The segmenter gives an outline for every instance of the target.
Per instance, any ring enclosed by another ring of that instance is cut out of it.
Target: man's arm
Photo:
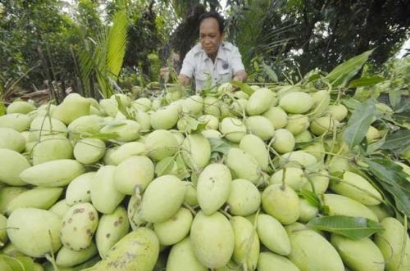
[[[190,78],[187,76],[183,74],[179,74],[178,78],[181,85],[186,87],[187,86],[188,86],[190,82]]]

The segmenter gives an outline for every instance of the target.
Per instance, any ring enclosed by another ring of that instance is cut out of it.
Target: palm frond
[[[115,79],[117,79],[121,70],[126,50],[127,36],[128,21],[127,14],[125,8],[123,8],[114,14],[113,20],[113,24],[109,32],[108,41],[107,64],[108,70]]]
[[[126,49],[128,20],[125,5],[120,5],[120,9],[114,13],[111,27],[105,26],[100,29],[98,35],[94,40],[90,39],[85,42],[83,48],[80,48],[78,56],[81,73],[83,82],[90,82],[90,84],[86,84],[86,93],[90,93],[91,85],[94,77],[96,81],[97,81],[100,93],[104,98],[110,97],[114,92],[115,87],[113,83],[117,80],[122,67]]]

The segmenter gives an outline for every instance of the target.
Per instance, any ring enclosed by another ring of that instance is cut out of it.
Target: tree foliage
[[[331,0],[295,0],[289,1],[280,0],[276,1],[231,1],[235,8],[240,11],[232,14],[232,26],[231,30],[238,39],[239,46],[247,46],[242,50],[248,65],[253,57],[263,56],[264,60],[274,64],[279,74],[286,68],[293,67],[289,64],[295,63],[293,68],[298,68],[303,75],[316,67],[326,71],[347,59],[371,49],[376,49],[372,56],[372,61],[379,65],[383,63],[396,52],[403,42],[409,37],[410,15],[410,2],[406,1],[382,0],[345,1]],[[245,37],[252,37],[255,45],[252,47],[252,39]],[[256,23],[260,27],[260,31],[255,27]],[[253,50],[247,48],[251,46]]]
[[[3,82],[2,85],[6,85],[11,80],[21,79],[23,89],[24,88],[33,90],[33,86],[42,87],[44,81],[57,80],[69,77],[73,72],[72,58],[67,44],[71,43],[73,38],[72,33],[75,31],[76,27],[68,16],[59,12],[61,6],[55,1],[50,0],[36,1],[26,1],[22,0],[8,1],[2,0],[0,1],[4,6],[4,14],[0,21],[0,37],[1,43],[0,58],[2,62],[0,69],[1,78]]]

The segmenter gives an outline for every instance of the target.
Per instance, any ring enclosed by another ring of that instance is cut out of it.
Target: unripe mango
[[[95,171],[91,171],[82,174],[78,176],[72,181],[70,183],[66,188],[65,199],[68,205],[72,206],[73,205],[80,202],[91,202],[91,183],[96,173]]]
[[[25,131],[29,129],[32,118],[29,116],[25,114],[19,113],[10,113],[12,114],[7,114],[0,116],[0,127],[3,128],[10,128],[19,132],[21,132]]]
[[[36,108],[36,107],[33,102],[19,100],[15,100],[7,106],[7,108],[6,113],[9,114],[16,113],[27,114],[35,110]]]
[[[0,148],[0,182],[13,186],[24,186],[28,183],[21,179],[20,174],[31,166],[27,158],[20,153],[10,149]]]
[[[175,105],[168,105],[160,108],[155,111],[152,112],[150,116],[151,120],[151,125],[154,130],[156,130],[163,129],[168,130],[174,127],[179,119],[179,107]]]
[[[288,116],[286,112],[281,108],[279,107],[273,106],[263,113],[262,116],[263,116],[269,119],[273,125],[273,126],[275,130],[283,128],[287,125],[288,120]]]
[[[188,236],[191,226],[193,220],[193,216],[190,210],[184,208],[180,208],[177,213],[168,220],[164,222],[154,223],[153,228],[162,246],[168,246],[173,245],[179,242]]]
[[[309,113],[309,115],[313,117],[321,115],[326,111],[330,103],[331,98],[329,93],[328,90],[319,90],[317,91],[312,93],[311,95],[313,99],[313,105]]]
[[[259,88],[252,93],[248,99],[248,101],[246,105],[246,113],[251,116],[263,114],[265,112],[272,106],[275,99],[275,95],[274,92],[267,88]]]
[[[234,234],[235,240],[235,244],[232,257],[235,262],[244,266],[249,270],[255,270],[258,262],[259,252],[260,248],[260,244],[258,235],[251,222],[245,218],[241,216],[232,216],[230,220]]]
[[[247,153],[254,157],[261,169],[264,170],[268,169],[269,165],[269,152],[265,143],[261,138],[255,135],[251,134],[246,134],[241,140],[239,144],[239,148],[243,150]]]
[[[305,92],[301,92],[297,91],[299,92],[291,92],[286,94],[280,98],[279,102],[279,106],[283,109],[288,113],[295,114],[302,114],[308,112],[312,107],[314,103],[314,100],[310,94]]]
[[[194,253],[192,245],[189,237],[185,238],[176,244],[171,247],[167,260],[166,271],[208,271],[207,267],[200,263]]]
[[[178,148],[178,143],[175,137],[171,132],[167,130],[159,129],[149,133],[145,139],[145,144],[147,152],[148,157],[154,160],[154,161],[158,161],[164,158],[164,157],[168,157],[173,155],[177,152]]]
[[[300,271],[300,269],[291,261],[288,258],[268,251],[260,252],[257,268],[258,271]]]
[[[307,175],[303,169],[296,167],[290,167],[286,168],[283,168],[273,173],[269,181],[270,184],[280,184],[283,182],[287,185],[289,186],[296,191],[300,190],[301,188],[305,186],[308,181],[307,176]]]
[[[363,238],[359,240],[353,240],[346,237],[340,235],[332,234],[330,239],[331,243],[336,249],[341,257],[346,266],[353,270],[362,271],[374,270],[375,271],[381,271],[385,270],[385,263],[383,255],[379,249],[376,245],[371,239],[367,238]]]
[[[6,214],[6,210],[7,206],[9,203],[11,201],[20,194],[24,192],[29,190],[30,188],[23,186],[2,186],[0,189],[0,214]]]
[[[357,217],[364,217],[378,222],[377,216],[366,206],[359,202],[348,197],[336,194],[325,193],[323,195],[324,203],[328,208],[328,215],[343,215]]]
[[[123,161],[131,156],[135,155],[138,156],[142,155],[146,155],[146,148],[144,143],[135,141],[136,142],[126,142],[122,144],[112,153],[111,158],[115,166],[119,164]]]
[[[233,254],[235,243],[235,236],[231,225],[228,219],[224,215],[219,212],[216,212],[209,216],[205,215],[202,211],[199,211],[194,218],[191,228],[190,237],[194,252],[199,261],[208,268],[219,268],[225,266],[230,260]]]
[[[321,117],[318,117],[311,121],[310,126],[309,128],[312,133],[317,136],[321,136],[328,133],[331,134],[333,133],[335,128],[339,125],[339,122],[331,117],[332,116],[325,116]]]
[[[261,194],[258,189],[253,183],[248,180],[244,179],[234,179],[231,184],[231,188],[229,196],[227,200],[227,203],[229,207],[228,212],[233,215],[240,216],[246,216],[250,215],[254,213],[259,209],[261,202]]]
[[[94,207],[100,212],[106,214],[112,213],[125,197],[125,194],[121,193],[115,186],[114,175],[116,170],[116,166],[108,165],[104,165],[99,168],[96,173],[91,180],[90,185],[90,189],[91,201]]]
[[[262,207],[265,212],[275,218],[283,224],[287,225],[293,223],[297,221],[300,215],[299,197],[295,191],[289,186],[281,184],[270,184],[262,193]]]
[[[201,209],[206,215],[210,215],[218,210],[227,200],[231,191],[232,176],[230,170],[226,165],[217,163],[212,163],[205,167],[200,174],[197,183],[197,196],[199,205]]]
[[[273,126],[269,119],[265,117],[260,115],[255,115],[257,116],[249,116],[249,117],[245,119],[245,125],[247,129],[248,133],[253,134],[257,136],[263,140],[270,140],[273,136],[275,131]]]
[[[154,164],[147,156],[141,155],[133,155],[122,161],[115,169],[113,177],[114,186],[116,190],[123,194],[128,195],[132,195],[137,187],[142,191],[146,189],[149,184],[154,178]]]
[[[65,137],[67,136],[67,132],[68,130],[66,125],[61,121],[55,118],[53,118],[49,116],[46,116],[42,117],[36,117],[31,121],[30,126],[30,137],[34,140],[38,140],[46,138],[52,136],[50,137],[59,136]]]
[[[207,114],[212,115],[218,118],[221,117],[221,111],[219,106],[220,102],[218,98],[217,97],[209,96],[208,95],[204,97],[204,106],[203,110],[204,114]]]
[[[153,271],[159,257],[160,249],[158,238],[152,230],[146,227],[140,227],[129,233],[121,239],[109,250],[105,259],[100,261],[89,270],[111,270],[116,267],[124,270]]]
[[[219,129],[220,131],[226,139],[230,141],[230,142],[239,143],[242,138],[246,135],[247,131],[246,125],[244,123],[241,119],[232,117],[226,117],[220,122]]]
[[[294,228],[295,230],[289,229],[288,232],[291,244],[291,252],[288,257],[300,270],[313,271],[323,270],[344,271],[345,269],[341,258],[336,250],[327,239],[325,239],[322,235],[315,231],[307,228],[301,229]]]
[[[297,151],[293,151],[283,154],[280,158],[279,165],[289,167],[298,167],[305,168],[314,165],[318,162],[315,156],[305,151],[301,150],[295,150]]]
[[[19,208],[12,212],[8,218],[7,225],[7,234],[12,244],[14,244],[17,249],[26,255],[32,257],[43,257],[47,254],[56,252],[62,245],[60,238],[61,224],[61,218],[55,214],[46,210],[34,208]]]
[[[341,180],[335,180],[330,183],[330,188],[335,192],[353,199],[363,204],[368,205],[376,205],[380,204],[383,200],[383,198],[379,191],[366,179],[360,175],[356,173],[349,171],[344,171],[343,175]]]
[[[204,168],[209,163],[211,156],[211,146],[208,140],[205,136],[200,133],[192,133],[187,135],[184,140],[182,144],[182,157],[188,167],[193,170],[200,170]]]
[[[11,200],[6,207],[6,213],[11,214],[15,210],[19,208],[26,207],[36,208],[41,209],[47,209],[51,207],[59,198],[63,192],[63,188],[56,187],[52,188],[42,187],[35,187],[31,189],[20,194]]]
[[[128,233],[130,228],[129,221],[127,217],[127,210],[122,206],[118,206],[112,213],[108,214],[104,214],[100,217],[97,229],[95,233],[95,240],[98,253],[102,259],[105,259],[108,252],[116,243]]]
[[[165,175],[156,178],[150,183],[144,192],[141,203],[140,210],[141,218],[152,223],[162,222],[166,221],[176,214],[184,200],[186,189],[185,185],[178,177],[171,175]]]
[[[67,127],[67,129],[69,133],[69,138],[72,139],[76,139],[81,138],[84,136],[86,136],[94,134],[100,131],[100,130],[104,125],[104,118],[100,116],[96,115],[86,115],[78,118],[72,121]]]
[[[71,142],[65,137],[48,137],[45,139],[41,140],[34,144],[31,153],[32,164],[37,165],[46,162],[59,159],[69,159],[73,158],[73,147]]]
[[[0,126],[0,148],[3,148],[13,150],[20,153],[25,149],[26,141],[26,140],[22,133],[19,132],[11,128],[5,127],[1,128]]]
[[[74,120],[82,116],[89,115],[90,113],[90,107],[91,103],[88,99],[83,97],[77,93],[71,93],[66,96],[62,103],[57,106],[54,110],[52,116],[54,118],[61,120],[63,123],[68,124]]]
[[[86,249],[79,251],[72,250],[68,248],[63,246],[58,252],[56,256],[56,264],[60,267],[73,267],[87,261],[98,253],[97,248],[94,242],[91,242],[91,243]]]
[[[329,105],[326,111],[328,113],[335,119],[339,121],[340,122],[344,120],[347,116],[348,114],[348,110],[346,106],[342,104],[338,103],[340,104]]]
[[[127,119],[124,119],[120,120],[116,120],[111,123],[111,122],[106,123],[100,130],[101,133],[106,134],[116,134],[116,135],[115,139],[120,142],[130,142],[139,139],[140,135],[140,129],[141,127],[139,123],[134,120]]]
[[[84,203],[78,203],[72,206],[63,217],[60,235],[60,239],[64,246],[68,248],[76,251],[80,251],[87,248],[91,244],[93,237],[98,225],[99,219],[97,211],[91,203],[86,202]]]
[[[85,172],[84,166],[79,162],[73,159],[60,159],[46,162],[36,165],[30,167],[22,171],[19,176],[24,182],[35,185],[47,187],[59,187],[68,185],[74,178],[80,175]]]
[[[239,178],[246,179],[250,181],[255,184],[258,184],[261,178],[262,172],[261,168],[255,158],[246,152],[239,148],[235,147],[231,147],[228,152],[226,159],[226,164],[232,172],[234,178]]]
[[[380,222],[384,229],[384,232],[376,233],[373,240],[382,253],[386,264],[386,271],[404,271],[409,270],[410,266],[410,239],[408,235],[407,230],[399,220],[393,217],[387,217]]]
[[[284,128],[291,132],[294,136],[296,136],[301,133],[309,129],[310,123],[308,116],[301,114],[290,114],[292,115],[288,115],[287,123],[285,127]]]
[[[286,256],[290,254],[291,250],[291,245],[289,237],[285,229],[281,223],[277,219],[270,215],[264,213],[257,215],[256,226],[257,233],[262,244],[268,248],[268,249],[276,254]]]
[[[296,142],[294,135],[288,130],[283,128],[281,128],[274,131],[273,137],[271,141],[271,145],[274,150],[280,154],[287,153],[293,151],[295,146]]]
[[[83,164],[88,165],[96,163],[105,155],[106,147],[105,142],[102,140],[98,138],[85,138],[76,142],[73,149],[73,153],[76,160]]]

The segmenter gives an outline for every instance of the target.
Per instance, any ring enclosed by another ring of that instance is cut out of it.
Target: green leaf
[[[226,156],[230,148],[230,145],[222,139],[218,138],[208,138],[209,141],[211,146],[211,160],[219,160],[220,157]]]
[[[128,20],[125,5],[115,13],[113,17],[113,24],[109,32],[108,40],[107,61],[107,68],[115,80],[118,76],[122,67],[123,61],[125,55],[126,49],[127,36]]]
[[[314,192],[307,189],[301,188],[303,189],[300,189],[299,193],[302,197],[308,201],[308,203],[315,207],[320,208],[321,203],[319,198]]]
[[[250,96],[253,94],[254,90],[250,86],[245,83],[244,83],[237,81],[232,81],[231,84],[237,87],[238,87],[244,92]]]
[[[347,124],[346,128],[344,132],[344,140],[351,149],[360,143],[364,139],[367,132],[370,126],[374,119],[373,119],[376,112],[375,102],[371,100],[367,100],[367,101],[359,105],[354,111]]]
[[[348,88],[353,88],[367,86],[372,86],[385,80],[384,79],[384,78],[380,76],[376,75],[372,76],[364,77],[354,80],[353,80],[349,83]]]
[[[371,236],[372,234],[382,232],[384,229],[379,223],[363,217],[354,217],[338,215],[333,216],[327,216],[314,218],[307,223],[308,227],[316,230],[320,230],[342,235],[353,240],[359,240]]]
[[[394,150],[399,150],[403,148],[403,146],[410,146],[410,130],[400,130],[396,132],[387,136],[385,142],[381,147],[381,149]]]
[[[369,56],[370,56],[374,49],[372,49],[350,59],[346,61],[339,65],[330,72],[326,77],[331,83],[334,87],[341,86],[345,86],[358,72],[361,68],[367,61]]]
[[[32,258],[25,256],[20,256],[12,257],[5,255],[0,255],[0,270],[26,271],[29,271],[34,269],[34,262]]]
[[[123,103],[121,99],[117,94],[115,97],[115,99],[117,103],[117,107],[120,112],[128,119],[130,120],[134,120],[135,119],[128,111],[126,107]]]
[[[178,177],[179,177],[182,179],[188,178],[190,175],[188,169],[184,160],[181,154],[177,154],[176,159],[177,173]]]
[[[273,81],[274,82],[278,82],[278,77],[276,73],[275,73],[273,69],[264,62],[262,62],[263,69],[266,74],[268,75],[269,79]]]
[[[404,214],[408,217],[410,217],[410,182],[406,178],[407,176],[400,166],[395,163],[391,160],[383,158],[364,158],[364,162],[369,166],[368,169],[374,176],[373,181],[375,181],[382,187],[384,192],[389,194],[394,200],[394,204],[396,209]]]

